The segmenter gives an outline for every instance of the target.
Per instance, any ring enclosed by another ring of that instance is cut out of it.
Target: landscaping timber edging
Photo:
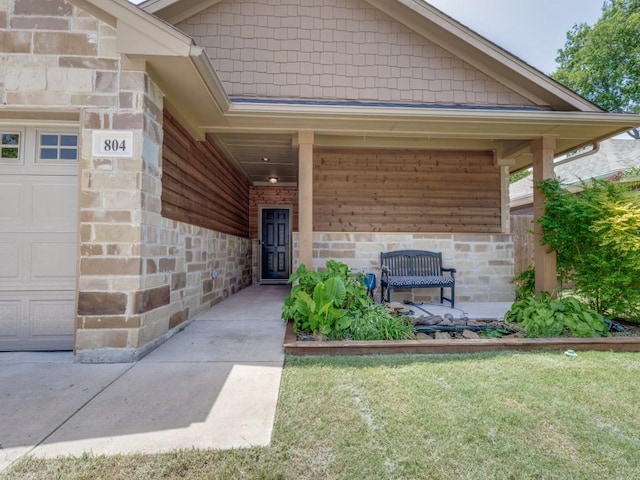
[[[407,353],[412,354],[454,354],[505,351],[566,350],[587,351],[640,352],[640,337],[577,338],[573,337],[541,338],[532,339],[522,338],[481,339],[421,340],[379,341],[298,341],[289,321],[287,328],[284,344],[285,353],[293,355],[358,355]]]

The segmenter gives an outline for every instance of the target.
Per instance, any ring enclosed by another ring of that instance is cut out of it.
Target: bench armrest
[[[382,263],[381,270],[381,279],[388,280],[388,277],[390,273],[390,270],[387,265],[383,264]]]
[[[449,272],[453,278],[456,275],[454,274],[458,271],[454,268],[441,268],[441,272]]]

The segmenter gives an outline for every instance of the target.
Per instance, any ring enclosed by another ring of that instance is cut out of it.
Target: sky
[[[549,74],[556,70],[555,58],[559,49],[563,47],[566,41],[566,33],[577,23],[586,23],[592,25],[601,17],[603,0],[426,0],[431,4],[453,18],[545,73]]]

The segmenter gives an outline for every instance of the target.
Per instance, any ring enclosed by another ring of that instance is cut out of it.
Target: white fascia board
[[[300,105],[265,103],[232,103],[228,110],[228,114],[263,114],[268,113],[276,116],[281,115],[329,116],[334,115],[344,118],[345,116],[358,118],[377,117],[382,120],[414,120],[418,118],[432,119],[436,118],[445,121],[505,121],[521,123],[542,122],[555,122],[585,124],[609,124],[618,125],[622,128],[630,129],[640,125],[640,115],[599,112],[577,112],[521,110],[506,110],[447,108],[417,108],[327,105]]]

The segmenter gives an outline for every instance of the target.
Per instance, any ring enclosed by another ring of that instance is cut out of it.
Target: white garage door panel
[[[0,351],[23,350],[68,350],[73,348],[73,332],[75,301],[74,292],[61,291],[55,292],[14,291],[0,293]]]
[[[22,302],[19,300],[2,300],[0,297],[0,346],[3,340],[5,341],[18,338],[18,330],[22,313]]]
[[[0,241],[0,283],[7,282],[15,283],[21,281],[20,277],[20,266],[24,244],[8,241]]]
[[[34,242],[31,247],[31,278],[32,282],[43,282],[59,284],[63,284],[73,289],[75,285],[76,267],[76,253],[77,249],[74,237],[71,241],[65,242]]]
[[[12,227],[24,226],[26,224],[24,203],[23,186],[20,184],[4,182],[0,182],[0,222],[3,230]]]
[[[73,324],[75,300],[73,296],[69,297],[68,292],[64,292],[59,295],[57,299],[42,299],[30,301],[30,337],[34,339],[45,337],[65,337],[73,335]]]
[[[33,224],[38,226],[39,229],[48,229],[53,228],[57,231],[64,231],[70,229],[75,230],[77,219],[77,184],[69,182],[68,178],[62,177],[49,179],[52,183],[34,183],[31,190],[32,198]],[[51,184],[55,181],[56,184]]]
[[[48,289],[55,290],[75,290],[75,284],[77,260],[77,242],[75,233],[32,233],[4,234],[0,232],[0,290],[24,290],[31,288],[38,290]]]
[[[19,160],[0,165],[0,351],[21,350],[68,350],[73,348],[77,259],[78,189],[78,163],[74,161],[40,160],[38,146],[41,140],[38,133],[59,131],[57,127],[49,126],[42,131],[36,126],[17,126],[12,124],[8,129],[21,134]],[[73,127],[61,125],[59,132],[72,134]]]

